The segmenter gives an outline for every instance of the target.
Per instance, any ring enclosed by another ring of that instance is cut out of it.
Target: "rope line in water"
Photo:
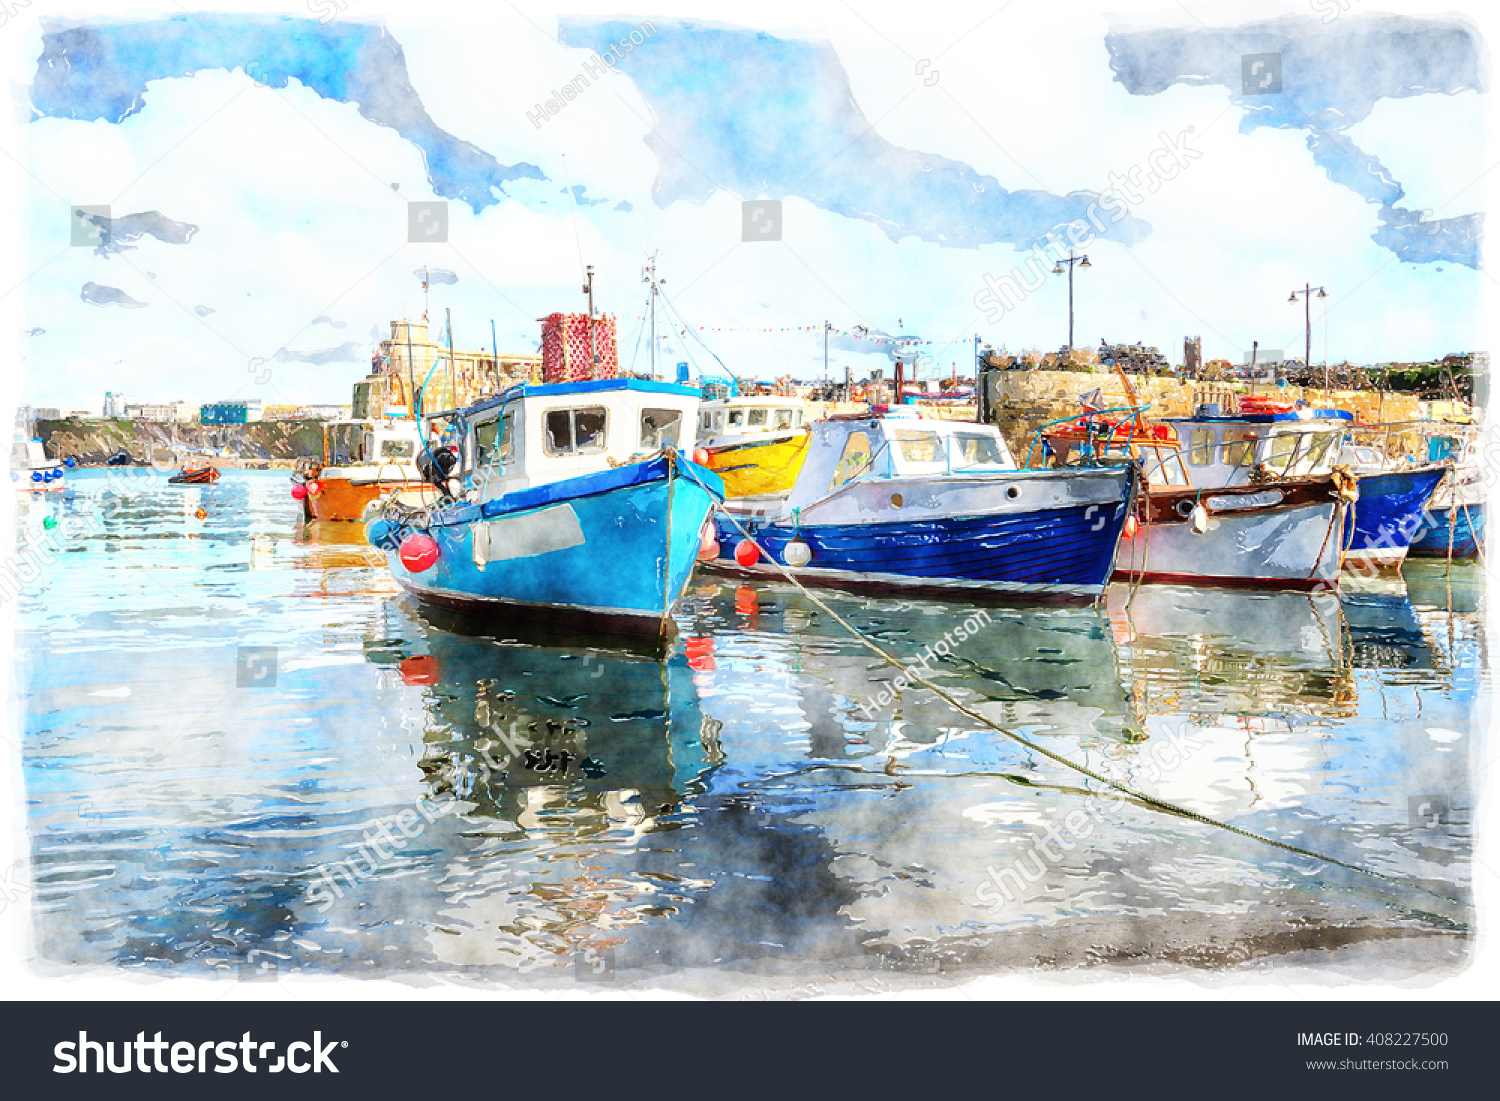
[[[770,554],[762,550],[768,560],[796,589],[864,646],[912,681],[928,689],[956,710],[1034,752],[1159,811],[1206,825],[1291,853],[1327,863],[1359,874],[1419,891],[1452,902],[1458,901],[1401,878],[1370,869],[1239,827],[1145,793],[1110,779],[1091,769],[997,724],[903,664],[900,660],[877,645],[820,599]],[[760,547],[736,516],[719,506],[720,510],[745,539]],[[691,466],[684,464],[684,470],[702,486]]]

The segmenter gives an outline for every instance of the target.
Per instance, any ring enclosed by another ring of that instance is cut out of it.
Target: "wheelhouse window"
[[[959,433],[953,437],[956,465],[964,468],[988,465],[1006,465],[1006,456],[997,438],[988,435],[969,433]]]
[[[1188,478],[1180,455],[1175,451],[1151,449],[1143,451],[1143,469],[1150,483],[1174,486],[1188,485]]]
[[[1320,433],[1313,440],[1307,462],[1308,472],[1318,472],[1323,466],[1330,450],[1338,437],[1338,433]]]
[[[1303,438],[1302,433],[1288,433],[1273,435],[1264,461],[1277,471],[1289,470],[1302,448]]]
[[[738,409],[732,409],[728,411],[728,424],[732,427],[742,425],[743,415],[744,410]]]
[[[767,409],[763,408],[754,408],[748,411],[747,427],[763,427],[766,425],[767,413]]]
[[[385,439],[380,442],[380,456],[383,461],[410,461],[415,455],[415,441],[408,439]]]
[[[851,481],[867,470],[871,465],[873,458],[869,436],[864,431],[850,432],[830,483],[829,490],[835,489]]]
[[[327,429],[328,451],[328,460],[330,465],[339,466],[359,463],[364,460],[363,437],[362,426],[355,424],[332,425]]]
[[[1256,441],[1260,438],[1258,433],[1252,430],[1232,430],[1225,433],[1225,441],[1221,450],[1223,464],[1231,466],[1247,465],[1253,458]]]
[[[603,407],[594,406],[549,411],[544,418],[544,450],[548,455],[559,456],[599,453],[605,450],[607,414]]]
[[[491,420],[475,426],[474,430],[475,450],[475,469],[482,469],[494,461],[505,463],[512,461],[514,440],[513,425],[514,414],[509,412],[502,418]]]
[[[784,408],[773,410],[773,428],[778,430],[789,429],[793,426],[793,410]]]
[[[919,463],[940,463],[944,461],[944,456],[941,439],[936,433],[907,429],[898,429],[893,433],[904,462]]]
[[[709,412],[702,412],[700,421],[702,429],[707,430],[712,429],[713,414]]]
[[[1210,465],[1214,460],[1214,448],[1216,433],[1212,428],[1194,428],[1190,434],[1190,444],[1188,460],[1191,465],[1199,466]]]
[[[644,409],[641,414],[640,433],[640,447],[653,450],[669,446],[674,447],[678,446],[682,416],[681,410],[673,409]]]

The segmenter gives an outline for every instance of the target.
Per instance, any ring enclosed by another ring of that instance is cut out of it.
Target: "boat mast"
[[[414,421],[419,419],[421,402],[415,388],[414,379],[414,364],[410,328],[411,324],[410,319],[405,319],[405,325],[408,356],[407,360],[409,385],[408,401],[409,413]]]
[[[643,271],[643,281],[649,285],[648,299],[651,343],[651,355],[650,359],[651,377],[654,381],[657,376],[656,362],[657,348],[656,301],[658,291],[658,282],[656,276],[656,261],[657,253],[652,252]]]
[[[500,393],[502,389],[498,358],[498,349],[494,319],[491,319],[492,335],[492,367],[495,375],[496,393]]]
[[[586,282],[581,289],[587,295],[588,313],[588,328],[590,348],[590,361],[591,365],[590,376],[597,378],[600,358],[597,348],[595,325],[595,314],[593,294],[593,285],[594,269],[593,265],[586,265]]]
[[[451,324],[451,308],[445,308],[448,350],[448,370],[450,385],[450,408],[459,408],[459,403],[456,388],[452,331]]]

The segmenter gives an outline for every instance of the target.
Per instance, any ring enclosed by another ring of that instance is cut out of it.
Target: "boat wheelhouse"
[[[369,531],[370,542],[385,549],[392,573],[403,587],[425,603],[501,618],[541,620],[549,625],[662,636],[668,629],[670,610],[687,584],[707,535],[705,520],[723,493],[717,476],[683,457],[694,442],[699,391],[672,383],[616,378],[517,387],[463,409],[433,414],[427,419],[447,421],[457,442],[453,450],[424,448],[441,500],[420,510],[389,501]]]
[[[753,576],[779,576],[779,570],[760,559],[768,554],[800,579],[857,588],[951,595],[955,591],[995,598],[1035,600],[1095,600],[1105,591],[1135,489],[1138,470],[1133,466],[1063,471],[1018,470],[997,428],[947,420],[924,420],[910,410],[894,409],[885,413],[835,417],[812,423],[807,458],[785,499],[730,502],[730,516],[716,521],[721,554],[714,567]],[[739,524],[750,532],[751,546],[745,547]]]
[[[1344,410],[1302,408],[1292,412],[1221,414],[1216,406],[1200,406],[1197,416],[1182,418],[1163,418],[1162,422],[1173,430],[1193,483],[1213,488],[1251,484],[1272,477],[1279,479],[1322,476],[1330,473],[1339,455],[1346,430],[1354,417]]]

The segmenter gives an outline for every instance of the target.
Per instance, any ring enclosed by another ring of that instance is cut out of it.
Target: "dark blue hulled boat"
[[[1412,543],[1411,554],[1422,557],[1444,557],[1473,558],[1479,555],[1483,547],[1485,530],[1485,504],[1479,501],[1469,502],[1461,500],[1455,503],[1434,504],[1425,515],[1420,535]]]
[[[1429,459],[1442,459],[1453,464],[1452,475],[1436,490],[1411,549],[1412,554],[1424,557],[1474,558],[1481,554],[1484,545],[1486,488],[1477,452],[1477,440],[1472,426],[1445,426],[1444,430],[1431,429],[1427,441]]]
[[[405,589],[426,603],[503,619],[540,622],[549,627],[654,635],[666,631],[669,611],[687,584],[705,538],[705,520],[723,493],[718,476],[684,458],[677,445],[690,442],[700,393],[683,385],[622,379],[514,387],[498,397],[449,414],[459,444],[422,457],[446,500],[424,509],[390,502],[369,530],[370,542],[385,549],[392,574]]]
[[[762,558],[767,553],[799,579],[857,588],[941,595],[965,594],[1023,600],[1094,600],[1108,584],[1137,483],[1137,466],[1072,470],[1018,471],[995,427],[890,414],[827,419],[813,424],[808,456],[790,493],[783,499],[737,498],[725,506],[754,541],[748,548],[736,522],[721,517],[716,523],[722,552],[714,568],[760,576],[780,576],[780,571]]]
[[[1357,477],[1358,497],[1346,514],[1343,535],[1347,566],[1363,562],[1376,567],[1399,567],[1408,551],[1415,552],[1416,543],[1413,538],[1423,527],[1423,517],[1434,494],[1447,471],[1445,466],[1424,466],[1381,473],[1364,474]]]

